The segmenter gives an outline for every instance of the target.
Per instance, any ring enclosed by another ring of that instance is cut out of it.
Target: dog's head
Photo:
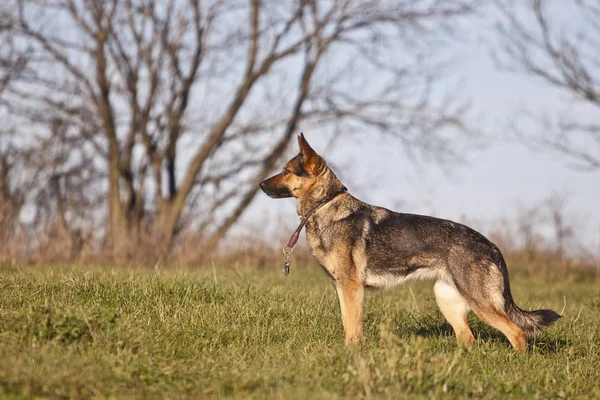
[[[267,179],[260,184],[260,188],[269,196],[273,198],[277,198],[300,197],[309,192],[319,177],[327,168],[325,161],[312,149],[301,133],[298,137],[298,142],[300,153],[285,164],[283,168],[282,172]]]

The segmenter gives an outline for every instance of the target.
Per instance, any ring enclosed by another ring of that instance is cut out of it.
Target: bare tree
[[[16,43],[14,26],[15,22],[6,5],[2,4],[0,8],[0,53],[0,117],[3,121],[0,125],[0,255],[11,253],[7,250],[11,244],[11,239],[17,227],[20,212],[25,203],[28,186],[21,179],[20,169],[22,169],[24,160],[22,150],[15,139],[15,131],[6,117],[8,112],[5,97],[5,93],[11,82],[18,79],[21,73],[25,69],[28,57],[27,50]]]
[[[546,209],[548,224],[552,233],[553,239],[550,247],[553,251],[554,255],[558,260],[563,261],[568,257],[588,255],[586,251],[582,246],[577,235],[577,227],[583,224],[584,216],[572,213],[568,208],[569,196],[563,193],[552,193],[540,206]]]
[[[509,0],[497,0],[496,4],[502,15],[497,27],[501,50],[498,59],[502,65],[518,73],[535,78],[570,95],[572,99],[564,113],[557,115],[541,112],[526,112],[524,122],[534,122],[538,127],[538,133],[532,133],[520,128],[515,128],[526,143],[561,154],[576,168],[586,170],[600,170],[600,123],[596,120],[572,116],[574,106],[597,115],[600,108],[600,61],[597,56],[600,43],[600,3],[594,0],[576,0],[557,2],[555,12],[551,13],[552,2],[541,0],[529,0],[525,2],[516,2]],[[569,15],[567,24],[560,25],[560,18],[567,10],[574,15]]]
[[[14,26],[15,22],[6,5],[4,4],[0,6],[0,41],[3,45],[0,48],[0,107],[2,104],[1,97],[4,91],[8,86],[11,80],[18,76],[20,72],[24,69],[27,61],[27,49],[19,46],[15,40],[15,33]]]
[[[213,247],[239,218],[257,193],[258,183],[274,168],[300,125],[320,125],[321,129],[368,130],[396,136],[414,157],[425,155],[439,161],[455,152],[452,133],[467,131],[463,121],[464,105],[450,96],[436,102],[433,95],[443,59],[433,50],[443,48],[460,22],[473,11],[470,0],[353,1],[349,0],[314,1],[168,0],[160,3],[150,0],[11,0],[7,10],[11,10],[12,33],[30,47],[32,55],[17,84],[8,88],[13,116],[29,123],[37,138],[59,137],[46,127],[61,123],[63,144],[76,143],[82,154],[63,163],[96,170],[88,176],[107,182],[107,231],[110,244],[116,249],[146,234],[165,251],[184,224],[205,232],[205,246]],[[102,172],[92,168],[100,159]]]
[[[16,179],[15,172],[18,168],[19,157],[11,145],[6,139],[6,133],[5,131],[0,139],[0,253],[7,253],[5,246],[9,245],[11,236],[15,230],[18,220],[18,216],[24,204],[25,194],[18,186],[14,185]]]

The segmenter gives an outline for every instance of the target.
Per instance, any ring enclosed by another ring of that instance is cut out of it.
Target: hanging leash
[[[290,238],[287,244],[282,248],[284,255],[284,262],[282,271],[285,276],[289,275],[290,266],[289,259],[299,238],[301,230],[302,230],[310,217],[319,209],[334,199],[339,195],[348,191],[345,187],[341,191],[336,193],[329,198],[319,203],[307,213],[303,216],[301,216],[301,221],[299,225]]]

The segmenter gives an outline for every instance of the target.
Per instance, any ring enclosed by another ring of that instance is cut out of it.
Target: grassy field
[[[318,267],[294,268],[287,279],[276,270],[234,270],[224,267],[197,272],[75,268],[64,267],[32,268],[4,265],[0,269],[0,398],[210,398],[365,398],[600,398],[600,291],[597,283],[557,284],[515,280],[512,293],[523,308],[551,307],[565,315],[555,326],[529,342],[527,354],[515,354],[504,337],[472,316],[470,321],[478,341],[472,351],[458,350],[451,330],[437,310],[430,283],[413,283],[388,291],[371,291],[366,295],[365,341],[352,349],[345,348],[337,300],[332,283]]]

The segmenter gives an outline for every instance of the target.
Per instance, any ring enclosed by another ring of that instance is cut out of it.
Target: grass
[[[530,281],[515,281],[512,289],[519,305],[526,308],[549,307],[565,313],[556,325],[529,342],[527,354],[515,354],[505,338],[472,315],[470,321],[478,341],[471,352],[457,348],[454,337],[436,307],[430,283],[414,283],[387,291],[374,291],[367,293],[364,326],[365,340],[354,348],[345,348],[334,286],[318,267],[294,268],[286,279],[277,271],[221,268],[205,271],[155,271],[64,267],[28,268],[4,264],[0,269],[0,397],[5,398],[223,398],[441,398],[600,398],[600,291],[596,283],[552,284]]]

